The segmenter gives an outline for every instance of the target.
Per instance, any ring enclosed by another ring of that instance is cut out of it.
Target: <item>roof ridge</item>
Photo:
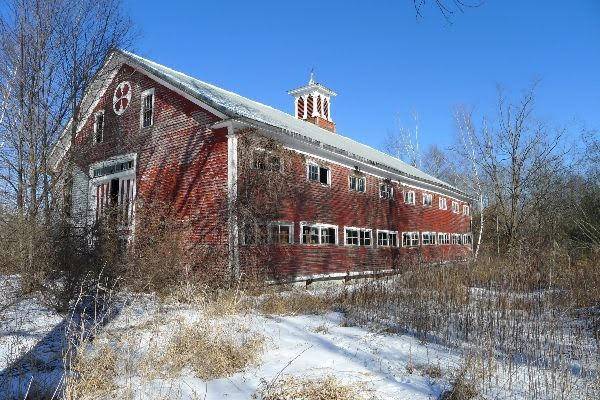
[[[467,196],[461,190],[415,167],[396,157],[344,135],[333,133],[313,123],[299,119],[289,113],[234,92],[196,78],[128,51],[119,49],[117,51],[145,68],[174,81],[183,86],[183,90],[192,91],[191,95],[199,97],[203,100],[225,110],[225,114],[232,114],[238,117],[246,118],[305,136],[311,139],[344,151],[356,157],[367,159],[377,164],[385,165],[419,180],[446,187],[461,194]]]

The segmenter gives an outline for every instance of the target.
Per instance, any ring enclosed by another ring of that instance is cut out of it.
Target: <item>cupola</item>
[[[294,108],[296,118],[310,122],[330,131],[335,133],[335,124],[331,118],[331,98],[337,95],[335,92],[316,82],[314,72],[311,71],[308,84],[299,88],[287,92],[294,97]]]

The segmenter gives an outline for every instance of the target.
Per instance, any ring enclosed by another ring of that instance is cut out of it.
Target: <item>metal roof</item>
[[[448,189],[461,195],[466,196],[462,191],[441,180],[434,177],[406,163],[399,159],[337,133],[333,133],[314,124],[297,118],[287,113],[197,79],[132,53],[124,51],[118,51],[140,68],[146,70],[176,87],[193,97],[205,103],[232,118],[246,118],[299,135],[307,137],[312,141],[322,143],[326,148],[339,150],[345,155],[362,160],[369,160],[372,164],[390,168],[404,175]]]

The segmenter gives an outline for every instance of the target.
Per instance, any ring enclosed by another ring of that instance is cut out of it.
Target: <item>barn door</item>
[[[132,220],[134,199],[135,195],[135,178],[131,177],[126,177],[118,179],[118,195],[117,204],[120,211],[121,224],[125,226],[130,226]]]
[[[122,227],[126,228],[130,226],[133,216],[133,208],[135,197],[135,177],[114,178],[109,181],[101,183],[96,186],[96,220],[100,219],[110,208],[115,211],[119,221],[118,222]]]

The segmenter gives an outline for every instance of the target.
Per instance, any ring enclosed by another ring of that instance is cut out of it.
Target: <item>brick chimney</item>
[[[287,92],[294,97],[295,114],[296,118],[308,121],[332,132],[335,133],[335,124],[331,118],[331,98],[338,94],[320,84],[315,81],[314,73],[311,71],[310,77],[307,85]]]

